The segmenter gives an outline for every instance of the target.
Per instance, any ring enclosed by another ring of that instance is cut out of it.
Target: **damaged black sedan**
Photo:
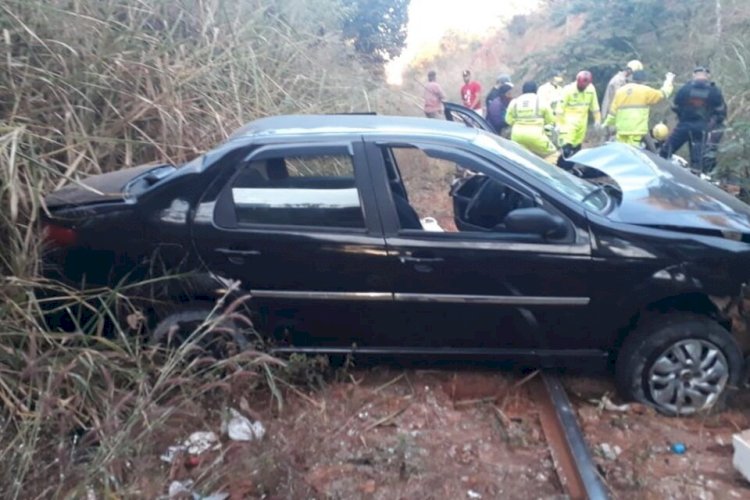
[[[741,381],[745,356],[750,349],[744,319],[744,287],[750,275],[750,207],[713,186],[652,155],[619,144],[581,152],[572,159],[582,167],[597,169],[609,183],[592,183],[543,162],[511,142],[478,129],[438,120],[377,116],[284,116],[257,120],[239,130],[219,147],[179,168],[167,165],[134,168],[88,178],[47,196],[47,272],[75,284],[108,285],[161,270],[189,270],[206,278],[191,294],[164,298],[175,306],[158,312],[153,331],[180,322],[187,304],[199,312],[223,279],[241,283],[237,293],[249,293],[259,328],[281,352],[387,354],[471,358],[547,367],[615,366],[616,381],[623,396],[645,402],[668,414],[686,415],[710,408]]]

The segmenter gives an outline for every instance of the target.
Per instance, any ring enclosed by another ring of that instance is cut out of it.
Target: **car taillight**
[[[52,224],[45,224],[43,231],[45,241],[59,247],[68,247],[74,245],[77,239],[77,235],[76,231],[70,228]]]

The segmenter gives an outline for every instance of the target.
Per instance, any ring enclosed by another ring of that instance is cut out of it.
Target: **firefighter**
[[[632,76],[635,72],[644,70],[643,64],[638,60],[631,60],[626,65],[624,69],[613,76],[609,82],[602,102],[602,114],[604,117],[608,116],[610,110],[610,106],[614,98],[617,91],[620,88],[631,81]]]
[[[699,66],[694,69],[692,80],[681,87],[675,96],[673,109],[678,117],[678,123],[662,149],[661,153],[663,157],[668,158],[688,141],[690,145],[690,166],[692,170],[708,175],[715,168],[717,147],[723,133],[722,126],[727,114],[726,104],[720,89],[715,83],[710,80],[710,71],[705,67]]]
[[[639,147],[641,140],[649,131],[650,106],[659,102],[669,97],[673,90],[674,73],[667,73],[661,89],[656,90],[643,84],[645,80],[645,71],[635,71],[632,76],[633,82],[625,84],[616,93],[605,121],[605,126],[614,126],[616,130],[616,141]]]
[[[569,84],[565,87],[561,104],[561,115],[559,119],[560,127],[560,143],[563,151],[558,161],[558,166],[568,169],[574,165],[566,160],[573,154],[579,151],[587,133],[589,114],[593,116],[594,123],[597,128],[601,127],[601,115],[596,90],[592,83],[592,76],[590,72],[585,70],[579,72],[576,77],[576,81]]]
[[[554,126],[554,119],[551,109],[543,103],[537,94],[537,84],[532,81],[528,81],[523,84],[522,95],[512,100],[508,107],[505,120],[511,127],[511,140],[520,144],[536,155],[549,160],[551,156],[557,157],[557,148],[545,133],[545,126]]]
[[[563,97],[563,90],[564,78],[562,73],[557,73],[552,79],[539,87],[537,94],[541,102],[550,107],[555,117],[559,116],[561,111],[560,103]]]

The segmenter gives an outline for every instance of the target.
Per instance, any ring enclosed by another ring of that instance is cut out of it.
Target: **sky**
[[[505,20],[510,19],[513,15],[528,13],[535,8],[540,0],[410,0],[408,34],[405,48],[400,57],[387,65],[386,72],[389,84],[401,85],[401,74],[408,64],[424,47],[437,43],[443,34],[450,30],[477,35],[481,35],[489,29],[498,26]]]

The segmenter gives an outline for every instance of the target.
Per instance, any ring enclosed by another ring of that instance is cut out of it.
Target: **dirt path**
[[[228,492],[232,499],[250,498],[297,499],[455,499],[504,498],[545,499],[560,498],[562,491],[538,420],[538,409],[521,377],[505,372],[466,370],[426,370],[379,367],[352,371],[344,381],[330,381],[314,391],[287,390],[281,411],[268,409],[250,415],[263,421],[267,432],[263,440],[255,442],[231,442],[223,438],[222,450],[205,454],[188,466],[173,464],[169,471],[150,471],[172,481],[193,479],[199,492]],[[626,411],[609,410],[596,406],[605,394],[618,404],[612,382],[606,377],[565,377],[564,382],[602,477],[617,499],[647,499],[678,498],[699,499],[750,498],[750,487],[732,467],[731,434],[750,425],[747,393],[725,411],[708,417],[683,419],[663,417],[642,406],[631,404]],[[190,424],[218,432],[219,425],[212,416]],[[685,454],[677,454],[669,448],[677,442],[686,446]],[[268,407],[265,401],[257,401],[251,407]]]

